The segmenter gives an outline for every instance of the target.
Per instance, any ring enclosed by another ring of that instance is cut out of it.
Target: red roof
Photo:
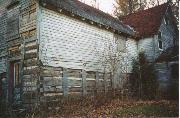
[[[169,3],[166,3],[155,7],[144,10],[139,11],[135,13],[130,14],[126,16],[120,18],[124,24],[128,25],[134,28],[135,31],[139,33],[138,36],[141,37],[148,37],[153,35],[157,33],[159,29],[164,13],[165,14],[168,4]]]

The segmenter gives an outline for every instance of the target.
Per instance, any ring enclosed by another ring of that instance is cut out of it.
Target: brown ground
[[[42,110],[38,113],[34,116],[38,117],[40,114],[39,113],[41,113],[41,117],[56,118],[61,118],[63,117],[68,118],[66,117],[73,118],[77,118],[81,117],[86,118],[86,117],[91,118],[96,118],[117,117],[144,117],[142,116],[151,117],[151,116],[158,117],[178,117],[178,102],[176,101],[163,100],[153,101],[139,101],[127,100],[123,100],[119,98],[107,99],[100,96],[99,97],[93,98],[88,98],[76,100],[72,99],[55,103],[54,104],[50,103],[45,105],[47,106],[42,108],[48,108],[46,110]]]

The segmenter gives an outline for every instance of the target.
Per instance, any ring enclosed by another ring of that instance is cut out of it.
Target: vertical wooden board
[[[68,78],[67,69],[65,68],[63,68],[63,79],[62,83],[63,87],[63,95],[66,96],[68,95]]]
[[[85,70],[82,70],[82,83],[83,95],[86,95],[87,93],[87,78],[86,77],[87,75]]]

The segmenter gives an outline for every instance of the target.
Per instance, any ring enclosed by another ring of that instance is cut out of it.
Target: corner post
[[[82,89],[83,93],[83,96],[87,95],[87,89],[86,76],[86,71],[84,70],[82,70],[82,87],[83,91]]]
[[[65,68],[63,68],[63,79],[62,83],[63,89],[63,95],[66,96],[68,95],[68,78],[67,69]]]

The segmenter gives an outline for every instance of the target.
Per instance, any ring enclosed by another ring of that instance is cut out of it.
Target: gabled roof
[[[134,30],[127,26],[122,23],[122,22],[108,14],[95,8],[85,4],[77,0],[40,0],[40,5],[46,8],[59,12],[60,9],[62,9],[69,12],[81,17],[82,17],[89,20],[102,25],[110,27],[110,28],[122,33],[124,33],[128,35],[134,35]]]
[[[135,13],[130,14],[126,16],[120,18],[121,21],[122,19],[122,22],[132,27],[136,31],[140,34],[137,35],[140,37],[148,37],[153,35],[157,33],[161,24],[162,19],[165,13],[168,6],[168,3],[166,3],[155,7],[144,10],[139,11]]]

